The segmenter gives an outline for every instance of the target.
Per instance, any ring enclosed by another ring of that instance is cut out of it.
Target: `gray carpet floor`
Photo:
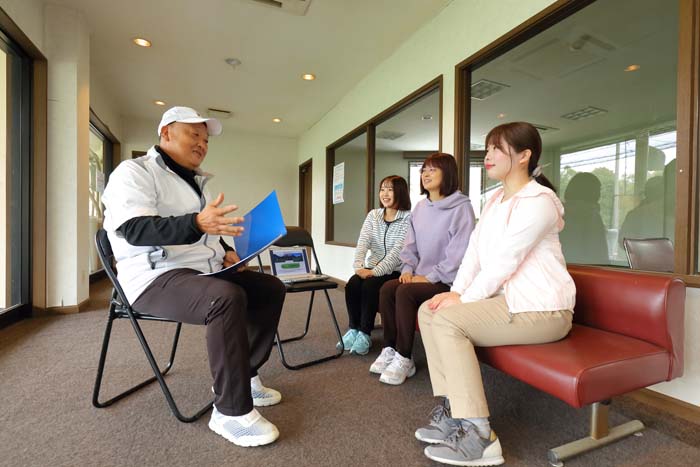
[[[171,414],[158,385],[151,385],[108,408],[95,410],[90,401],[106,318],[106,303],[109,291],[104,282],[94,285],[88,311],[72,315],[35,317],[0,330],[0,466],[326,466],[437,466],[422,455],[423,446],[413,436],[414,429],[424,423],[433,404],[424,353],[419,338],[414,349],[418,374],[399,387],[383,385],[367,369],[380,350],[381,330],[375,330],[373,352],[363,357],[345,355],[336,360],[297,371],[284,369],[275,350],[261,373],[264,383],[283,392],[283,403],[260,410],[282,433],[276,444],[257,448],[238,448],[207,429],[209,414],[192,424],[179,423]],[[492,425],[500,436],[507,466],[545,466],[547,449],[587,435],[588,414],[485,366],[484,378],[492,414]],[[622,398],[613,402],[610,420],[616,424],[638,416],[649,426],[642,434],[565,462],[567,466],[672,466],[700,464],[700,439],[698,427]],[[211,397],[203,327],[185,326],[174,368],[167,379],[184,412],[192,412]],[[122,320],[115,325],[103,389],[107,397],[128,384],[148,376],[149,368],[128,322]],[[317,300],[310,336],[288,346],[291,362],[332,351],[335,341],[324,300]],[[281,329],[288,335],[303,327],[307,294],[288,295]],[[166,359],[173,324],[145,323],[144,328],[156,354]],[[332,299],[344,332],[346,320],[342,291],[332,291]]]

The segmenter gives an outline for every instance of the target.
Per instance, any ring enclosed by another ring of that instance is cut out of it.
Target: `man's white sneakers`
[[[276,426],[268,421],[255,409],[243,416],[227,416],[219,412],[215,405],[212,410],[212,414],[209,423],[209,428],[213,431],[236,445],[244,447],[251,447],[269,444],[275,441],[279,436],[279,432]]]
[[[257,375],[251,379],[251,395],[253,400],[253,404],[255,407],[259,407],[275,405],[281,402],[282,397],[280,392],[278,391],[264,386],[261,381],[259,375]],[[212,386],[212,393],[215,393],[214,387]]]
[[[248,414],[241,416],[228,416],[220,413],[214,404],[208,428],[236,445],[244,447],[251,447],[269,444],[275,441],[279,436],[279,432],[276,426],[264,418],[255,408]],[[251,391],[254,407],[267,406],[278,404],[281,400],[280,392],[262,385],[259,375],[251,378]]]
[[[257,375],[251,379],[251,393],[253,400],[254,407],[259,407],[275,405],[280,402],[282,397],[280,391],[265,387],[261,382],[260,377]]]

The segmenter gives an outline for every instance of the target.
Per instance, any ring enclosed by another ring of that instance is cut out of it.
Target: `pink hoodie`
[[[491,208],[502,200],[503,188],[499,189],[487,202],[480,220],[474,230],[451,290],[460,294],[462,302],[466,303],[486,299],[498,294],[502,287],[511,313],[534,311],[573,310],[575,302],[575,285],[567,270],[558,235],[564,225],[563,217],[564,209],[559,199],[553,191],[532,180],[513,196],[504,224],[492,224],[484,228],[484,219],[490,214]],[[497,248],[487,247],[489,237],[498,234],[501,238]]]

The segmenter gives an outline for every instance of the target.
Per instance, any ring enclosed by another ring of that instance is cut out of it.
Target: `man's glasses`
[[[435,173],[437,170],[441,170],[440,169],[433,167],[424,167],[420,169],[420,173],[422,174],[426,173],[431,174]]]

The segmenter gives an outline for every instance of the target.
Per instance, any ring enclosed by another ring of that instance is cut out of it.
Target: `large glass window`
[[[333,158],[331,175],[333,179],[332,189],[333,215],[332,223],[333,229],[333,241],[342,244],[355,244],[359,235],[360,230],[366,214],[367,158],[367,136],[365,132],[350,141],[335,149]]]
[[[0,314],[23,307],[29,307],[30,277],[30,264],[29,243],[31,239],[29,217],[30,195],[30,150],[29,146],[30,126],[30,93],[29,62],[21,52],[0,32],[0,259]]]
[[[405,178],[409,184],[411,202],[413,206],[424,197],[420,192],[420,176],[419,171],[424,159],[429,155],[438,151],[440,131],[439,127],[440,97],[439,89],[435,89],[426,95],[420,98],[376,126],[375,165],[375,186],[373,192],[373,207],[379,207],[378,190],[378,184],[380,180],[389,175],[399,175]]]
[[[105,138],[98,129],[91,125],[89,139],[89,196],[88,207],[89,211],[88,215],[89,221],[89,238],[93,240],[98,229],[102,227],[103,219],[103,209],[101,201],[101,197],[105,186],[105,148],[109,142]],[[102,269],[94,241],[89,241],[89,273],[92,274]]]
[[[678,2],[662,0],[598,0],[527,40],[472,70],[470,84],[469,173],[470,195],[480,194],[482,207],[494,185],[485,179],[479,156],[484,147],[485,136],[492,127],[508,121],[528,121],[540,129],[544,147],[541,163],[545,174],[555,185],[564,204],[566,226],[560,237],[567,262],[632,267],[624,239],[666,239],[674,244],[676,173],[676,95],[679,22]],[[673,249],[664,253],[673,265]],[[653,263],[645,263],[643,268],[658,270]]]
[[[336,142],[327,147],[327,188],[326,243],[348,246],[355,245],[368,210],[379,206],[378,193],[378,182],[389,174],[403,176],[409,184],[411,201],[413,206],[424,197],[420,194],[418,170],[427,156],[440,150],[441,106],[441,95],[442,77],[438,77]]]

